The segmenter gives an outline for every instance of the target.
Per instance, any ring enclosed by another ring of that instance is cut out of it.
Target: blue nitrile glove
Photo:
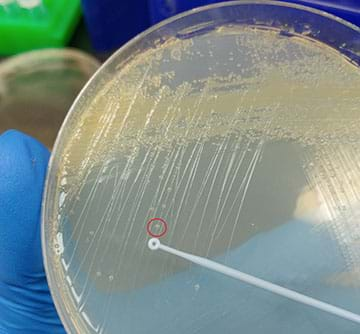
[[[43,266],[40,238],[40,218],[41,200],[49,155],[48,150],[40,143],[28,136],[14,130],[10,130],[0,136],[0,289],[0,334],[14,334],[50,334],[65,333],[54,306],[49,290]]]

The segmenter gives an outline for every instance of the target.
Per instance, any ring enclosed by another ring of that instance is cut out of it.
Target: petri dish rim
[[[58,131],[73,101],[83,86],[100,66],[100,62],[93,56],[75,48],[45,48],[25,52],[6,58],[0,62],[0,118],[5,118],[5,124],[1,127],[0,132],[13,127],[26,132],[39,140],[51,150]],[[36,116],[33,120],[23,122],[18,119],[21,108],[24,108],[24,102],[27,106],[26,111],[29,115],[24,117]],[[49,82],[56,83],[59,89],[52,91],[50,86],[47,92],[41,88],[47,87]],[[35,78],[35,84],[29,86],[22,80],[26,78]],[[46,135],[42,135],[39,127],[35,124],[38,120],[46,129]],[[55,97],[59,99],[60,105],[53,104],[48,105]],[[43,109],[38,113],[34,106],[39,107],[40,99]],[[15,95],[25,93],[24,97],[19,100]],[[17,92],[11,91],[15,88]]]
[[[56,48],[51,48],[47,49],[43,49],[35,50],[19,54],[11,57],[0,62],[0,77],[5,75],[18,67],[24,67],[29,66],[30,63],[33,62],[39,63],[43,59],[47,59],[52,56],[59,58],[75,60],[85,65],[84,69],[89,68],[92,70],[99,68],[99,62],[95,58],[80,50],[73,48],[58,49]],[[23,65],[26,61],[26,66]]]
[[[272,6],[279,10],[283,10],[290,9],[308,14],[318,18],[323,18],[344,28],[360,38],[360,27],[329,13],[301,5],[291,3],[268,0],[262,1],[256,0],[252,1],[244,0],[238,0],[214,4],[193,9],[174,16],[163,21],[142,32],[119,49],[99,68],[83,88],[72,105],[58,133],[50,159],[48,169],[42,203],[41,236],[45,271],[47,276],[49,286],[55,305],[66,331],[70,333],[76,333],[78,332],[74,323],[68,313],[59,293],[59,283],[52,268],[52,255],[49,248],[47,235],[51,219],[51,212],[53,205],[54,192],[56,191],[56,178],[58,167],[61,162],[61,157],[58,153],[66,142],[67,136],[71,128],[72,122],[76,120],[77,115],[81,113],[90,98],[88,92],[101,86],[114,76],[112,72],[107,70],[113,65],[117,70],[129,62],[138,54],[133,52],[136,49],[143,51],[145,46],[153,48],[155,39],[152,35],[158,32],[162,33],[161,29],[165,29],[173,24],[180,23],[187,18],[191,18],[214,11],[232,7],[237,8],[244,6]],[[310,39],[315,40],[331,47],[331,45],[317,36],[310,36]],[[208,26],[199,24],[200,29],[191,32],[200,33]],[[334,48],[346,56],[346,52],[342,52],[341,43]],[[162,42],[176,36],[173,31]],[[354,54],[357,58],[360,57],[360,50],[356,49]],[[293,35],[305,38],[309,38],[309,36],[294,33]],[[272,29],[267,25],[259,25],[253,24],[254,27],[258,26]],[[226,22],[215,22],[219,27]],[[150,36],[150,43],[145,39]],[[241,24],[248,25],[247,21]],[[177,26],[174,32],[179,31]],[[343,39],[342,43],[349,42]],[[193,22],[192,28],[197,22]],[[164,37],[160,33],[158,37]],[[280,29],[280,27],[274,27],[273,28]]]

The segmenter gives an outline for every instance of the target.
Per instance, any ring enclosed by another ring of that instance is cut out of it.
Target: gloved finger
[[[0,281],[9,284],[15,282],[19,285],[27,284],[29,280],[35,279],[42,275],[44,271],[42,259],[40,239],[40,219],[41,201],[49,153],[45,147],[33,139],[19,132],[10,130],[0,136],[0,173],[1,177],[0,192]]]
[[[41,202],[49,154],[48,150],[40,143],[28,136],[14,130],[10,130],[0,136],[0,173],[1,177],[0,188],[0,332],[13,333],[65,333],[56,312],[48,287],[42,259],[40,236],[40,220]]]

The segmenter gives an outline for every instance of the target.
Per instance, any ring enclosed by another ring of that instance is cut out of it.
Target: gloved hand
[[[65,333],[54,306],[49,290],[43,266],[40,239],[40,220],[41,200],[49,155],[48,150],[40,143],[28,136],[14,130],[10,130],[0,136],[0,273],[0,334],[15,334],[43,334],[52,334]]]

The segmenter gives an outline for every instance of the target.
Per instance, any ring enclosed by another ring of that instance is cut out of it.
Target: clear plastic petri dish
[[[73,105],[59,134],[51,158],[43,204],[42,240],[47,274],[54,301],[68,333],[228,333],[359,333],[360,325],[343,317],[303,304],[254,286],[203,265],[208,260],[261,279],[356,315],[360,313],[360,137],[360,29],[326,13],[300,6],[268,1],[240,1],[214,5],[191,11],[163,22],[138,36],[113,55],[88,83]],[[198,256],[198,264],[175,254],[170,249]],[[169,248],[157,249],[158,241],[148,244],[153,237]]]
[[[88,80],[100,66],[99,62],[89,55],[74,49],[44,49],[25,53],[6,59],[0,63],[0,133],[9,129],[16,129],[24,132],[36,138],[51,149],[53,145],[58,131],[69,109],[77,95]]]

